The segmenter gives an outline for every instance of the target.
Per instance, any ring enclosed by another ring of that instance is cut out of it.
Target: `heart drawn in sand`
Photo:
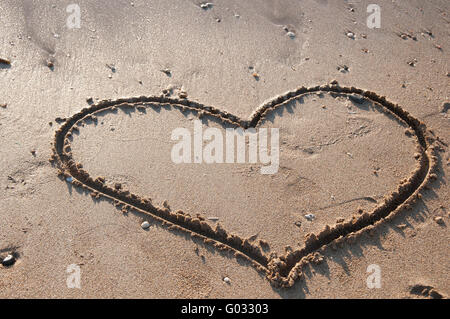
[[[272,285],[282,287],[291,287],[303,274],[303,267],[308,263],[321,262],[324,258],[320,253],[328,247],[335,247],[345,241],[352,241],[366,233],[371,234],[375,227],[392,218],[403,209],[408,209],[420,196],[420,191],[436,178],[437,162],[437,148],[433,137],[424,124],[397,105],[374,93],[353,87],[342,87],[336,83],[308,88],[303,87],[279,96],[259,107],[246,121],[226,112],[186,99],[178,99],[158,96],[129,98],[102,101],[82,110],[71,117],[56,131],[54,142],[54,153],[50,160],[58,169],[59,175],[74,185],[90,192],[92,196],[111,200],[115,206],[122,206],[146,215],[160,222],[170,230],[188,233],[193,238],[198,238],[220,250],[233,252],[236,257],[245,259],[259,271],[265,274]],[[386,194],[383,201],[376,206],[372,211],[364,213],[350,220],[327,226],[319,233],[306,235],[304,246],[296,250],[287,250],[283,256],[264,253],[260,246],[235,234],[231,234],[219,224],[214,227],[201,218],[191,216],[180,211],[174,212],[166,207],[156,207],[150,200],[129,192],[106,185],[104,180],[100,178],[94,180],[86,170],[72,158],[71,138],[73,132],[78,130],[77,123],[91,119],[96,113],[119,108],[143,108],[159,105],[166,105],[182,111],[189,110],[200,116],[206,115],[228,125],[245,129],[257,127],[269,113],[302,96],[321,93],[351,96],[368,101],[376,105],[409,127],[411,134],[415,136],[417,166],[411,174],[399,184],[398,189],[391,194]]]

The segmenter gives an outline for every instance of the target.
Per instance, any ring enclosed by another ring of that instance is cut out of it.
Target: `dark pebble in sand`
[[[159,70],[168,76],[170,77],[172,75],[172,71],[166,68],[166,69]]]
[[[16,260],[14,256],[10,254],[6,256],[2,261],[2,265],[5,266],[10,266],[14,264]]]

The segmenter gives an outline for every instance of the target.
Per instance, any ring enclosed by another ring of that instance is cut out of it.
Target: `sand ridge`
[[[103,197],[112,201],[117,206],[135,210],[153,217],[171,230],[187,232],[194,238],[199,238],[220,250],[232,251],[236,256],[246,259],[259,271],[263,272],[273,286],[290,287],[303,276],[302,267],[309,262],[318,263],[324,259],[319,252],[327,246],[335,247],[346,240],[354,241],[360,235],[373,232],[373,228],[392,218],[400,211],[410,207],[420,196],[420,191],[436,178],[435,172],[437,168],[437,150],[435,146],[435,139],[422,122],[412,116],[399,106],[388,101],[378,94],[353,87],[342,87],[335,83],[308,88],[303,87],[272,99],[255,110],[247,121],[227,112],[186,99],[179,99],[156,96],[118,99],[113,101],[105,100],[84,109],[70,117],[56,132],[54,143],[54,153],[50,159],[58,169],[59,175],[65,178],[72,178],[72,184],[85,189],[95,197]],[[357,95],[380,106],[400,119],[410,127],[410,134],[415,135],[417,150],[416,158],[418,165],[408,178],[400,183],[397,191],[385,197],[384,202],[368,213],[364,213],[350,220],[331,226],[327,225],[324,230],[317,234],[308,234],[305,239],[304,248],[294,251],[288,247],[284,256],[278,256],[274,253],[263,253],[260,247],[237,235],[229,233],[218,224],[214,229],[206,222],[200,218],[191,216],[181,211],[172,212],[166,207],[159,207],[152,205],[151,200],[105,185],[102,179],[94,179],[73,160],[69,138],[79,122],[94,117],[96,112],[121,107],[137,107],[144,108],[152,104],[157,106],[167,104],[182,110],[187,109],[197,112],[199,117],[206,114],[238,127],[246,128],[257,127],[269,112],[301,96],[319,92],[335,94]]]

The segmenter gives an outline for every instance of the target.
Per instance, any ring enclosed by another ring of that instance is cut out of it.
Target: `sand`
[[[47,1],[5,1],[0,7],[3,18],[0,57],[11,62],[1,64],[0,127],[0,181],[1,191],[0,257],[13,253],[18,261],[11,267],[0,266],[0,296],[6,298],[128,298],[432,298],[449,295],[448,230],[448,143],[450,138],[448,121],[449,83],[449,4],[445,1],[381,2],[381,29],[368,29],[365,1],[309,1],[216,1],[205,11],[198,2],[138,1],[80,1],[81,29],[66,28],[66,3]],[[203,128],[280,128],[280,165],[276,175],[260,175],[260,164],[174,164],[170,158],[172,130],[179,127],[191,129],[200,115]],[[67,266],[75,264],[81,268],[81,289],[67,287]],[[369,265],[378,265],[381,272],[381,288],[369,289],[367,283]],[[140,226],[145,219],[152,225],[145,231]],[[349,96],[364,96],[362,104]],[[305,218],[306,213],[316,216],[312,221]]]

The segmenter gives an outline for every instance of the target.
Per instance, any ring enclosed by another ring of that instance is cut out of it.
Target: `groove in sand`
[[[320,260],[319,253],[329,247],[333,248],[347,240],[353,241],[364,233],[371,233],[375,227],[392,218],[403,209],[409,208],[420,196],[420,191],[436,178],[437,164],[437,149],[434,138],[426,128],[425,124],[412,116],[399,106],[372,92],[352,87],[342,87],[337,84],[331,84],[307,88],[305,86],[277,97],[261,106],[250,116],[249,120],[243,120],[227,112],[189,100],[154,96],[117,99],[113,101],[105,100],[84,109],[70,117],[56,132],[54,140],[54,153],[50,161],[55,163],[60,176],[73,178],[72,184],[90,191],[92,195],[112,200],[115,206],[124,206],[153,217],[171,230],[182,231],[213,245],[218,249],[233,252],[236,257],[241,257],[247,260],[259,271],[263,272],[272,285],[279,287],[292,287],[296,281],[303,277],[303,265]],[[94,179],[73,160],[69,138],[77,122],[90,118],[97,112],[120,107],[144,107],[148,105],[170,105],[181,110],[197,111],[197,115],[207,114],[220,120],[245,129],[258,126],[269,112],[301,96],[318,92],[337,94],[356,94],[380,106],[408,125],[415,135],[418,154],[418,164],[416,168],[404,182],[399,185],[397,191],[385,196],[384,201],[370,212],[355,217],[351,220],[331,226],[327,225],[319,234],[307,234],[303,248],[297,250],[287,249],[283,256],[278,256],[274,253],[267,255],[261,251],[260,247],[243,238],[228,232],[218,223],[214,229],[206,222],[181,211],[172,212],[168,209],[154,206],[150,200],[105,185],[103,180]]]

